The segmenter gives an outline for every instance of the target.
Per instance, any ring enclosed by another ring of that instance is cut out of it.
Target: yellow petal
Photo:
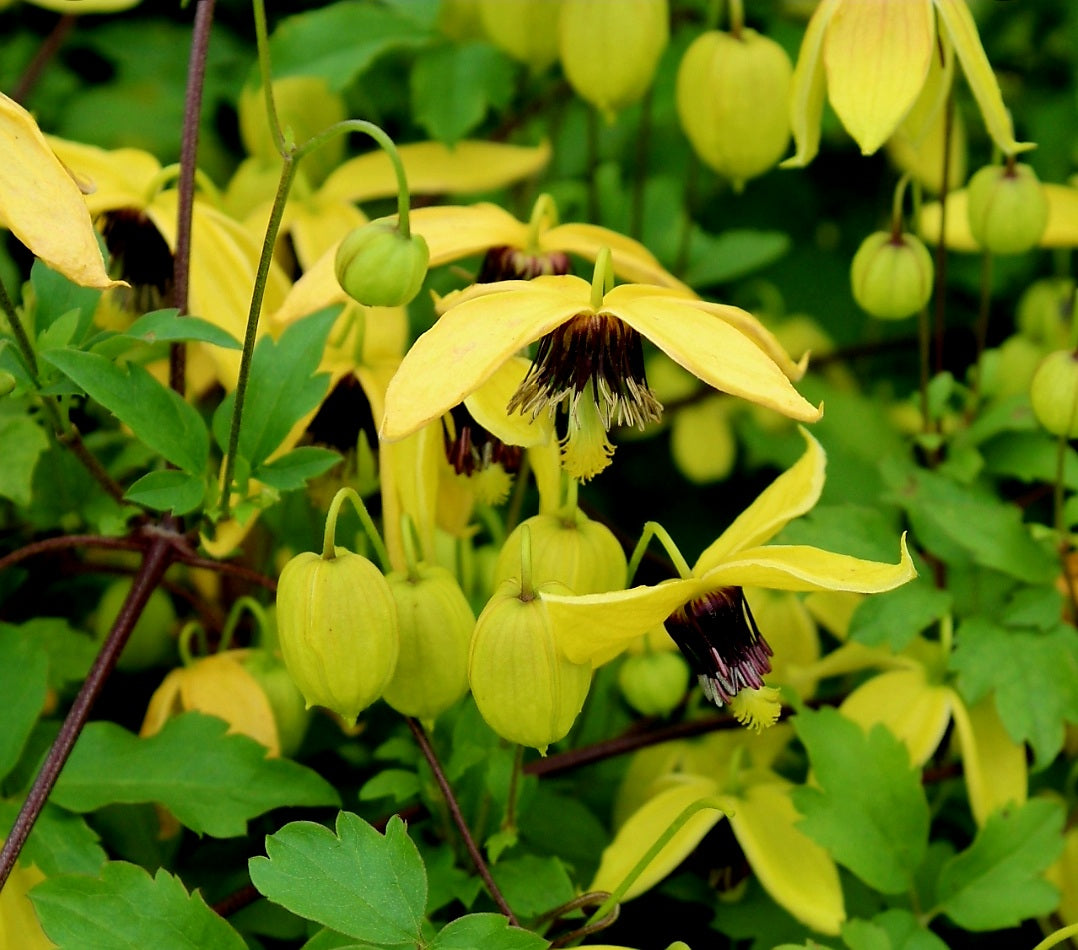
[[[977,823],[982,826],[994,811],[1009,803],[1020,805],[1027,800],[1027,766],[1024,745],[1012,741],[996,711],[994,697],[990,694],[971,707],[966,706],[957,693],[953,693],[955,730],[962,753],[964,773],[972,811]]]
[[[837,935],[845,918],[843,895],[837,868],[828,853],[796,827],[802,818],[790,799],[789,787],[786,783],[770,782],[748,786],[744,795],[738,798],[729,818],[733,831],[760,883],[776,902],[804,924],[824,934]]]
[[[819,499],[825,481],[826,454],[817,440],[802,428],[802,435],[806,442],[807,450],[796,463],[774,480],[699,557],[693,570],[697,576],[706,573],[742,549],[766,543],[793,519],[810,511]]]
[[[841,3],[832,16],[828,26],[823,55],[827,73],[828,94],[833,108],[864,154],[872,154],[888,139],[916,100],[924,84],[935,47],[935,22],[931,0],[857,0]]]
[[[801,45],[791,84],[790,115],[791,129],[795,142],[795,154],[781,163],[781,167],[802,167],[808,164],[818,152],[825,90],[825,72],[821,53],[830,20],[841,0],[822,0],[811,17]]]
[[[744,592],[758,626],[764,633],[774,653],[771,674],[766,677],[767,685],[783,685],[792,689],[803,698],[810,696],[814,690],[817,678],[811,671],[820,656],[820,643],[817,628],[802,601],[797,595],[787,592],[774,592],[752,587]]]
[[[13,100],[0,94],[0,189],[0,225],[9,229],[35,256],[73,282],[85,287],[106,288],[119,285],[107,274],[83,194],[51,148],[31,115]]]
[[[532,446],[527,449],[528,459],[539,496],[539,514],[552,514],[562,507],[561,449],[557,439],[547,443]]]
[[[665,789],[632,814],[603,853],[598,871],[588,890],[610,892],[619,886],[651,847],[687,807],[700,800],[715,795],[718,786],[713,780],[691,775]],[[629,887],[622,899],[627,900],[645,892],[665,877],[685,859],[724,815],[718,809],[703,809],[686,822]]]
[[[561,648],[572,662],[581,663],[590,661],[597,666],[621,652],[635,639],[663,621],[676,609],[708,591],[710,586],[695,578],[669,580],[654,586],[639,586],[629,590],[579,596],[569,596],[541,593]]]
[[[185,669],[174,669],[168,674],[150,698],[139,734],[143,737],[153,735],[160,731],[168,719],[182,711],[180,696],[180,685]]]
[[[636,285],[620,285],[604,296],[603,309],[617,316],[651,341],[673,359],[700,379],[717,389],[773,409],[789,417],[804,421],[817,421],[822,413],[799,394],[776,363],[745,334],[711,312],[702,311],[683,298],[654,296],[654,289]]]
[[[696,297],[691,288],[669,273],[646,247],[633,239],[597,225],[580,223],[570,223],[557,226],[540,234],[539,245],[542,251],[564,251],[594,262],[602,246],[610,250],[613,270],[618,277],[629,282],[662,286],[679,290],[689,296]]]
[[[145,208],[152,196],[148,193],[152,183],[161,170],[161,165],[155,157],[146,152],[132,148],[111,150],[50,137],[49,143],[60,160],[70,171],[84,191],[86,205],[92,215],[122,207]]]
[[[301,269],[305,271],[330,249],[335,250],[341,240],[353,230],[370,220],[359,209],[348,203],[311,199],[293,203],[290,225],[288,232],[291,236],[297,259]]]
[[[737,442],[729,419],[737,403],[733,399],[721,396],[713,396],[680,407],[674,416],[671,427],[671,454],[676,466],[685,477],[699,485],[724,480],[733,469],[737,451]]]
[[[403,570],[407,567],[401,525],[402,515],[408,515],[419,537],[422,559],[434,559],[440,464],[445,465],[440,422],[426,427],[398,442],[385,444],[380,447],[380,466],[384,535],[394,570]]]
[[[1004,153],[1010,155],[1036,147],[1031,143],[1018,143],[1015,139],[1010,115],[1004,104],[996,77],[982,47],[975,22],[965,0],[933,0],[941,20],[942,27],[949,36],[972,92],[978,104],[990,135]]]
[[[512,396],[526,375],[531,365],[530,361],[520,357],[512,357],[498,368],[490,379],[464,400],[465,406],[477,423],[505,444],[527,447],[549,443],[554,440],[554,426],[548,414],[543,414],[534,420],[528,416],[517,412],[507,413],[506,408]]]
[[[682,740],[645,747],[632,755],[615,797],[612,824],[615,829],[619,828],[641,807],[663,787],[659,783],[677,773],[687,771],[683,767],[685,757],[692,747],[688,742]]]
[[[1044,878],[1061,890],[1061,902],[1057,912],[1065,925],[1072,925],[1078,922],[1078,827],[1072,827],[1064,834],[1064,850],[1060,857],[1044,874]]]
[[[886,672],[872,678],[853,691],[840,706],[841,713],[867,730],[881,722],[907,747],[912,764],[921,767],[937,749],[949,722],[954,704],[949,689],[928,684],[923,667]]]
[[[31,0],[33,5],[56,12],[77,15],[81,14],[117,12],[130,9],[137,5],[142,0]]]
[[[11,950],[51,950],[57,946],[45,936],[29,895],[30,890],[46,878],[36,864],[16,864],[0,894],[0,947]]]
[[[1044,183],[1042,187],[1048,203],[1048,218],[1044,232],[1037,245],[1046,248],[1063,248],[1078,247],[1078,189],[1055,183]],[[980,251],[969,227],[967,190],[963,189],[949,193],[946,199],[946,246],[951,250],[970,253]],[[920,220],[920,231],[925,240],[931,243],[939,243],[942,209],[939,201],[924,205]]]
[[[280,746],[273,711],[265,694],[254,678],[244,668],[233,651],[203,658],[184,670],[180,685],[180,691],[183,707],[219,717],[229,723],[229,732],[247,735],[268,748],[271,756],[280,755]]]
[[[527,281],[509,281],[490,286],[504,289],[467,300],[446,312],[431,329],[421,336],[406,355],[387,392],[382,437],[390,441],[400,439],[446,412],[487,381],[510,356],[589,306],[590,284],[577,278],[568,276]]]
[[[442,206],[414,209],[410,214],[410,226],[413,233],[419,234],[426,240],[429,251],[429,267],[437,267],[460,258],[484,252],[492,247],[505,246],[524,248],[528,242],[528,227],[499,206],[485,203],[472,206]]]
[[[548,141],[534,147],[479,141],[463,141],[450,148],[438,142],[415,143],[398,146],[398,151],[405,168],[409,189],[412,194],[456,194],[495,190],[536,174],[549,162],[551,151]],[[397,195],[397,181],[392,165],[386,154],[379,149],[346,161],[327,177],[320,191],[322,199],[353,202]]]

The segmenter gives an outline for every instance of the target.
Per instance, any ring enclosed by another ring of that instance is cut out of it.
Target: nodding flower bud
[[[12,373],[6,370],[0,370],[0,397],[6,396],[13,392],[17,384],[17,379]]]
[[[661,652],[652,651],[625,657],[618,672],[618,684],[627,703],[638,712],[647,716],[667,716],[675,709],[684,697],[689,686],[690,674],[689,666],[680,653],[667,651]]]
[[[253,649],[246,651],[236,651],[244,654],[241,662],[245,670],[257,683],[266,697],[272,710],[279,740],[281,754],[286,757],[293,756],[299,750],[308,727],[311,716],[304,699],[282,662],[275,656],[265,649]]]
[[[299,554],[286,564],[279,579],[277,595],[277,619],[280,649],[289,672],[309,706],[321,705],[340,715],[349,725],[354,724],[360,712],[379,698],[394,673],[399,651],[399,634],[395,601],[383,574],[371,561],[338,546],[332,559],[310,552]]]
[[[1017,306],[1017,327],[1024,337],[1047,348],[1065,347],[1068,343],[1075,309],[1075,281],[1071,278],[1051,277],[1038,280],[1031,284],[1022,295]]]
[[[1078,436],[1078,359],[1072,350],[1058,350],[1048,355],[1042,360],[1033,377],[1030,389],[1030,395],[1033,411],[1040,424],[1051,434],[1074,439]]]
[[[545,70],[558,58],[558,17],[560,0],[545,0],[541,3],[511,2],[504,0],[478,0],[478,14],[484,31],[492,43],[518,61],[528,66],[536,74]]]
[[[680,123],[696,154],[717,173],[730,180],[738,191],[746,181],[767,171],[779,161],[790,138],[789,92],[793,70],[788,54],[776,42],[749,29],[741,29],[739,37],[715,30],[698,35],[682,57],[677,76],[676,99]]]
[[[403,714],[423,720],[432,720],[456,702],[468,689],[467,671],[469,648],[475,621],[475,617],[454,575],[443,567],[420,564],[413,573],[395,572],[387,577],[389,587],[396,603],[400,638],[400,650],[394,674],[382,696],[390,706]]]
[[[870,235],[863,241],[855,255],[851,267],[851,281],[854,298],[862,309],[878,319],[898,320],[913,316],[926,305],[932,293],[934,270],[930,254],[922,242],[912,234],[881,231]]]
[[[425,277],[429,256],[427,244],[421,235],[403,236],[395,225],[374,222],[357,227],[340,242],[335,259],[335,272],[340,286],[356,301],[367,306],[403,306],[416,297]]]
[[[1048,215],[1048,201],[1037,175],[1030,166],[1018,162],[1000,166],[993,165],[981,169],[972,176],[967,187],[968,213],[970,229],[974,238],[980,246],[991,253],[1004,255],[1022,253],[1035,247],[1046,229]]]

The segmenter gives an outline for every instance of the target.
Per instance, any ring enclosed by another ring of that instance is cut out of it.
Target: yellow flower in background
[[[825,89],[840,120],[865,154],[872,154],[887,141],[918,100],[929,80],[933,57],[956,55],[993,141],[1008,156],[1033,146],[1015,141],[1011,119],[1003,102],[999,86],[982,47],[975,22],[965,0],[822,0],[808,24],[794,73],[791,106],[791,122],[796,145],[795,155],[782,164],[787,167],[808,165],[818,150]]]
[[[19,864],[15,866],[0,893],[0,948],[15,950],[52,950],[57,946],[45,936],[29,896],[30,889],[45,880],[45,876],[36,864]],[[5,840],[0,837],[0,845]]]
[[[700,810],[681,827],[624,893],[627,901],[656,885],[688,857],[717,823],[726,817],[748,863],[767,893],[794,917],[820,933],[836,935],[845,919],[844,901],[837,868],[827,852],[797,828],[801,818],[789,795],[795,785],[774,771],[773,765],[788,743],[792,732],[784,724],[760,735],[740,731],[713,733],[701,742],[667,743],[637,752],[629,765],[615,804],[615,837],[604,851],[598,871],[588,890],[614,891],[685,808],[705,800],[716,807]]]
[[[1036,245],[1042,248],[1067,248],[1078,247],[1078,187],[1053,183],[1042,183],[1041,188],[1048,205],[1048,216],[1045,228]],[[946,198],[945,242],[948,249],[968,253],[981,252],[982,248],[974,238],[969,221],[967,188],[949,193]],[[920,232],[926,241],[939,244],[943,209],[939,201],[924,205],[920,219]]]
[[[74,15],[119,12],[130,9],[138,5],[142,0],[25,0],[31,5],[59,13]],[[13,5],[17,0],[4,0],[0,5],[0,9],[4,9]]]
[[[86,287],[105,288],[119,285],[107,273],[81,191],[29,113],[13,100],[0,93],[0,151],[4,155],[0,167],[0,226],[9,229],[37,258],[75,283]]]

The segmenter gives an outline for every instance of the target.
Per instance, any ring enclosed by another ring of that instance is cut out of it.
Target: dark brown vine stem
[[[145,542],[129,537],[125,538],[113,538],[95,535],[65,535],[32,542],[0,558],[0,571],[5,569],[33,556],[60,551],[75,547],[88,547],[106,549],[135,551],[145,549]]]
[[[412,717],[405,718],[425,758],[430,766],[445,800],[455,825],[460,833],[478,874],[483,881],[491,897],[503,915],[507,917],[512,926],[519,926],[517,919],[491,876],[489,869],[466,823],[447,779],[434,750],[422,725]]]
[[[59,18],[51,32],[44,40],[13,89],[10,97],[17,102],[23,103],[45,68],[61,47],[77,21],[78,17],[74,14],[65,14]]]
[[[150,541],[127,598],[114,624],[69,711],[31,787],[0,852],[0,890],[8,878],[89,716],[90,712],[146,603],[174,558],[174,535],[169,534],[167,521],[163,529]]]

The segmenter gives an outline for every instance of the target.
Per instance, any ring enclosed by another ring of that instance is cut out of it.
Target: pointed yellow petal
[[[539,497],[539,514],[552,514],[562,507],[561,447],[557,440],[552,439],[549,443],[532,446],[526,450]]]
[[[512,357],[497,369],[484,384],[464,400],[465,406],[477,423],[505,444],[526,447],[551,443],[555,438],[553,423],[547,413],[535,419],[518,412],[507,413],[506,407],[530,368],[530,361],[520,357]]]
[[[398,146],[398,151],[405,168],[409,189],[412,194],[456,194],[495,190],[536,174],[548,163],[552,151],[546,141],[534,147],[477,141],[462,141],[452,148],[436,142],[415,143]],[[386,154],[379,149],[345,162],[327,177],[320,191],[321,197],[332,200],[354,202],[397,195],[397,182],[393,167]]]
[[[1027,799],[1027,766],[1024,745],[1012,741],[996,711],[994,697],[990,694],[971,707],[966,706],[957,693],[953,693],[955,730],[962,753],[964,773],[972,811],[978,825],[983,825],[991,813],[1009,803],[1022,805]]]
[[[183,708],[219,717],[229,723],[229,732],[247,735],[268,748],[271,756],[279,756],[280,748],[274,715],[266,695],[251,674],[246,671],[232,651],[206,657],[184,670],[180,686]]]
[[[884,649],[872,647],[856,642],[850,642],[843,644],[806,669],[804,675],[810,675],[818,680],[871,668],[884,669],[907,669],[920,666],[917,662],[903,655],[896,655]]]
[[[733,831],[760,883],[776,902],[803,923],[824,934],[837,935],[845,918],[843,895],[836,866],[828,853],[796,827],[802,817],[791,802],[788,784],[775,781],[751,786],[737,799],[729,818]]]
[[[807,368],[807,355],[799,362],[794,361],[780,342],[755,316],[740,308],[696,299],[691,305],[705,312],[713,314],[738,330],[750,339],[772,359],[790,380],[796,381],[802,378]]]
[[[573,276],[531,281],[510,281],[491,286],[505,289],[464,301],[446,312],[435,325],[418,339],[406,355],[387,392],[382,437],[390,441],[400,439],[443,414],[483,384],[514,353],[588,307],[590,284]]]
[[[914,103],[924,84],[935,47],[935,22],[931,0],[859,0],[840,4],[831,17],[823,53],[827,74],[828,93],[833,108],[864,154],[872,154],[887,140]]]
[[[803,39],[792,79],[790,109],[791,130],[795,141],[795,154],[781,163],[781,167],[803,167],[813,159],[818,151],[825,90],[825,71],[821,54],[830,19],[841,0],[822,0],[812,16]]]
[[[335,250],[340,241],[353,230],[370,220],[360,210],[348,203],[323,201],[312,198],[306,201],[293,202],[289,231],[300,268],[305,271],[331,248]]]
[[[808,546],[765,546],[739,551],[734,559],[720,565],[702,577],[712,587],[735,586],[756,586],[782,590],[845,590],[876,594],[892,589],[918,576],[903,537],[901,543],[901,558],[899,563],[892,565],[824,551]]]
[[[840,707],[841,713],[867,730],[881,722],[907,747],[912,764],[921,767],[937,749],[949,722],[954,704],[951,692],[946,688],[928,684],[923,666],[910,669],[889,671],[868,680],[847,697]]]
[[[618,829],[641,807],[652,797],[665,786],[660,784],[664,779],[668,779],[676,773],[688,771],[684,767],[685,756],[692,748],[691,744],[683,740],[663,743],[644,748],[632,755],[615,797],[612,822],[613,828]]]
[[[153,180],[161,170],[161,165],[155,157],[144,151],[133,149],[107,150],[97,147],[50,137],[49,143],[59,159],[69,170],[84,192],[86,205],[93,216],[105,211],[123,207],[144,208],[151,197],[148,192]]]
[[[0,94],[0,195],[0,226],[7,227],[36,257],[80,286],[104,288],[118,285],[107,274],[84,197],[72,177],[54,153],[31,115],[13,100]]]
[[[942,29],[948,34],[972,92],[979,106],[989,134],[1004,153],[1010,155],[1033,148],[1033,143],[1018,143],[1015,139],[1010,115],[1004,104],[997,80],[983,49],[974,19],[965,0],[933,0],[940,17]]]
[[[182,711],[180,699],[180,686],[185,670],[181,668],[173,670],[168,674],[150,698],[139,734],[143,737],[153,735],[161,730],[168,719]]]
[[[624,281],[674,288],[690,296],[696,297],[691,288],[669,273],[646,247],[633,239],[597,225],[580,223],[571,223],[557,226],[540,234],[539,243],[541,249],[547,251],[562,251],[577,255],[594,262],[600,249],[605,246],[610,250],[612,266],[615,274]]]
[[[707,573],[740,550],[766,543],[793,519],[810,511],[819,499],[825,481],[826,454],[817,440],[802,428],[802,433],[808,449],[793,466],[774,480],[699,557],[693,570],[697,576]]]
[[[56,946],[44,933],[29,895],[30,891],[46,878],[36,864],[25,864],[19,863],[13,869],[0,894],[0,947],[22,950],[53,950]],[[4,840],[1,836],[0,843]]]
[[[968,253],[978,252],[980,249],[973,237],[969,224],[967,193],[965,189],[949,192],[946,197],[946,221],[943,222],[943,205],[938,201],[927,203],[922,207],[920,218],[920,233],[927,242],[933,244],[939,244],[942,223],[946,230],[945,242],[948,249]]]
[[[619,886],[651,847],[687,806],[715,794],[718,785],[712,780],[693,776],[687,777],[659,793],[634,813],[619,830],[611,844],[604,850],[598,871],[587,891],[612,891]],[[704,809],[691,817],[647,866],[624,894],[624,901],[645,892],[664,878],[686,858],[724,815],[718,809]]]
[[[418,534],[421,546],[420,559],[434,560],[440,466],[445,466],[440,423],[423,428],[400,442],[383,444],[380,449],[380,466],[384,535],[394,570],[405,570],[406,561],[401,522],[403,514],[408,515]]]
[[[758,626],[763,631],[774,653],[771,673],[766,680],[768,685],[782,685],[792,689],[803,698],[810,696],[814,690],[817,678],[811,671],[820,656],[820,641],[816,626],[800,598],[790,592],[774,592],[752,587],[744,592]]]
[[[665,620],[674,610],[711,589],[709,585],[694,578],[669,580],[654,586],[639,586],[629,590],[579,596],[569,596],[541,593],[561,648],[571,661],[581,663],[590,661],[597,665],[618,654],[635,639]]]
[[[717,389],[773,409],[789,417],[804,421],[817,421],[822,414],[795,390],[787,377],[768,355],[743,333],[712,313],[702,311],[683,298],[653,296],[649,289],[636,285],[621,285],[605,295],[602,308],[617,316],[651,341],[673,359],[700,379]]]
[[[497,205],[482,203],[472,206],[442,206],[414,209],[410,214],[410,226],[413,233],[419,234],[426,240],[429,251],[429,267],[437,267],[457,259],[484,252],[492,247],[505,246],[524,248],[528,240],[528,227]]]

